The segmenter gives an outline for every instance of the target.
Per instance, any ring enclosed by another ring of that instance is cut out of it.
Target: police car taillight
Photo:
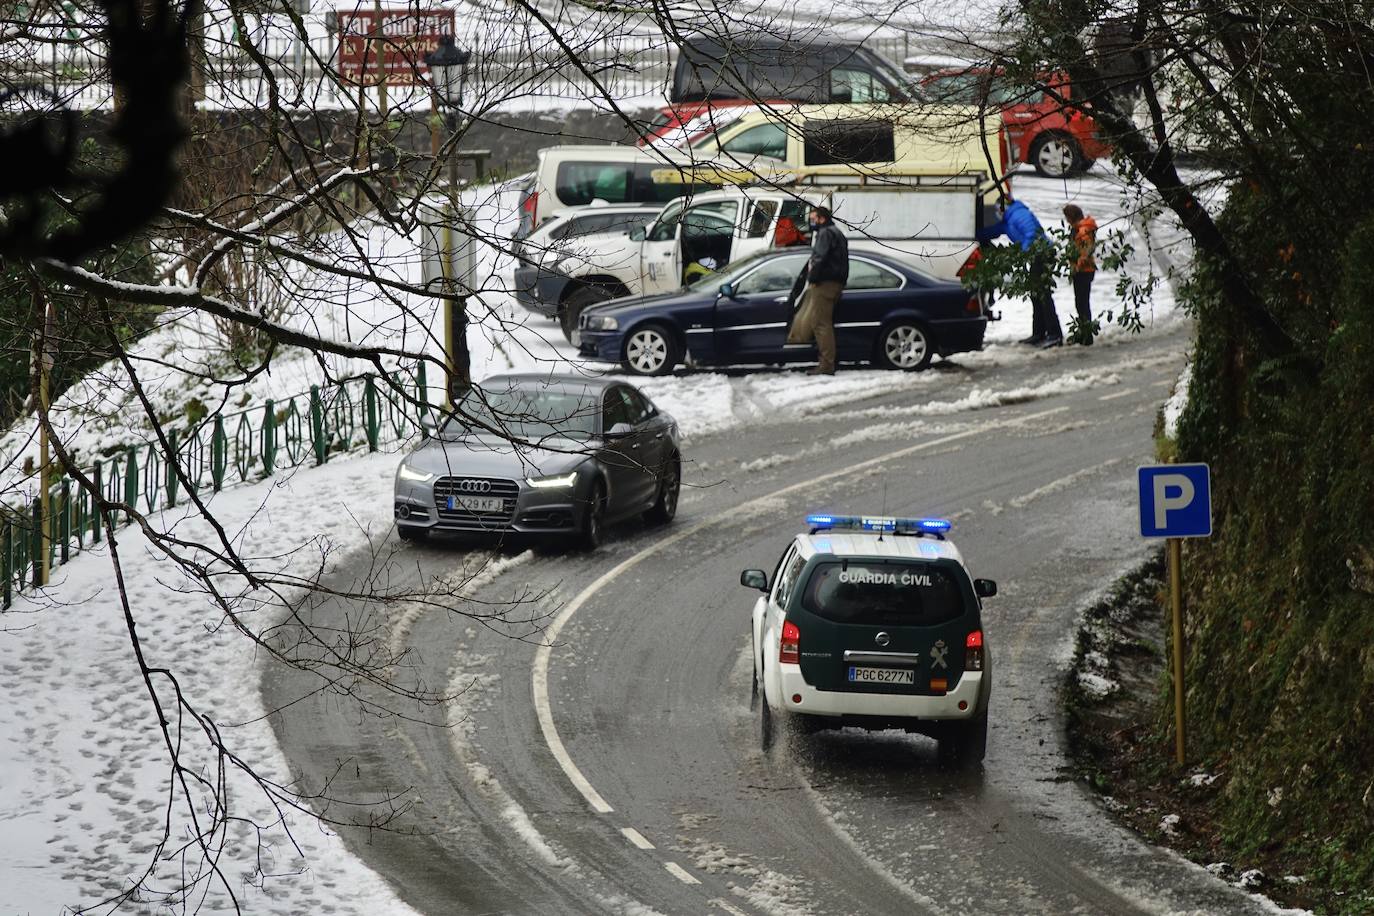
[[[779,650],[779,662],[785,663],[799,664],[799,652],[800,630],[792,621],[784,621]]]
[[[981,630],[976,630],[969,633],[966,639],[966,648],[964,666],[965,671],[981,671],[984,667],[984,653],[983,634]]]

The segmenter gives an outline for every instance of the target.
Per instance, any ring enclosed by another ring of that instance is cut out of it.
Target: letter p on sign
[[[1141,466],[1138,470],[1141,534],[1145,537],[1208,537],[1211,533],[1210,472],[1207,464]]]

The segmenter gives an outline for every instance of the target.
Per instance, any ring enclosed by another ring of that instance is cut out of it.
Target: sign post
[[[1212,529],[1209,465],[1204,464],[1140,466],[1138,474],[1141,535],[1148,538],[1166,537],[1166,552],[1170,593],[1173,649],[1172,658],[1176,729],[1176,761],[1181,765],[1185,762],[1186,734],[1184,675],[1184,643],[1181,546],[1183,538],[1210,537]]]
[[[361,86],[377,86],[383,90],[388,85],[420,85],[425,83],[428,69],[423,58],[438,47],[440,35],[454,35],[456,18],[453,8],[418,9],[409,7],[385,8],[378,3],[371,9],[348,8],[336,10],[335,20],[338,32],[338,68],[342,78]]]

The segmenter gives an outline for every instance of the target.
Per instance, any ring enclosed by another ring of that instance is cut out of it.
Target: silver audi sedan
[[[472,389],[443,424],[403,459],[395,478],[395,519],[402,540],[420,540],[439,532],[562,536],[590,549],[600,544],[605,526],[641,513],[651,522],[668,523],[676,514],[681,476],[681,454],[678,424],[635,387],[618,380],[542,374],[493,376]]]

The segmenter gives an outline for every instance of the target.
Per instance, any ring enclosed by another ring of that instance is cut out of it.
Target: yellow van
[[[827,175],[853,180],[853,176],[916,175],[982,174],[987,181],[1004,177],[1013,160],[1000,115],[985,116],[980,124],[977,107],[900,104],[773,104],[753,109],[692,144],[693,153],[719,162],[733,159],[744,164],[761,156],[780,160],[801,180],[825,185]]]

